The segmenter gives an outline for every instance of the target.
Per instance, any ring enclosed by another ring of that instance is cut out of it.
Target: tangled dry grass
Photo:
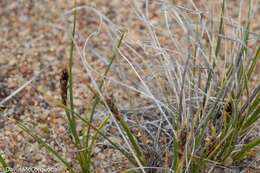
[[[27,167],[48,167],[57,168],[59,172],[120,172],[124,171],[157,172],[234,172],[259,171],[259,31],[259,2],[234,0],[226,1],[122,1],[114,0],[110,2],[102,1],[77,1],[76,8],[72,1],[33,1],[0,1],[1,36],[0,53],[0,155],[3,160],[0,165],[12,168]],[[60,79],[61,71],[71,64],[73,77],[63,83],[63,97],[60,99]],[[72,34],[73,14],[77,12],[75,35],[72,46],[75,54],[70,50]],[[68,61],[70,56],[73,63]],[[253,150],[247,145],[254,146]],[[122,44],[118,44],[121,37]],[[73,88],[69,87],[73,82]]]

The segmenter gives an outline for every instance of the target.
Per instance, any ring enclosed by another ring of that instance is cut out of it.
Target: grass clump
[[[73,52],[75,44],[74,40],[76,20],[76,10],[74,10],[74,20],[68,70],[63,70],[61,81],[61,93],[62,103],[57,104],[65,110],[69,129],[69,133],[77,149],[77,161],[80,166],[81,172],[88,173],[92,172],[92,152],[98,136],[109,142],[111,146],[120,151],[131,163],[132,167],[123,172],[189,172],[193,173],[200,172],[213,172],[219,169],[231,171],[245,158],[256,153],[260,143],[260,137],[248,137],[252,129],[259,119],[260,85],[251,86],[251,80],[258,61],[260,57],[260,47],[255,44],[254,54],[249,52],[250,24],[252,9],[251,0],[249,3],[248,14],[246,26],[238,30],[242,37],[231,40],[225,33],[227,23],[225,16],[227,2],[223,0],[217,25],[209,16],[210,28],[208,30],[204,14],[199,14],[199,23],[193,24],[188,16],[180,11],[180,7],[166,3],[183,32],[185,47],[178,45],[177,39],[172,35],[169,18],[165,15],[166,32],[169,36],[173,46],[180,55],[176,56],[160,43],[156,30],[150,23],[148,16],[136,7],[137,14],[142,18],[148,31],[148,36],[152,43],[151,49],[145,53],[154,57],[148,64],[142,64],[151,72],[148,76],[154,75],[156,80],[148,80],[142,75],[142,71],[134,62],[127,58],[125,49],[142,58],[147,58],[131,47],[131,43],[123,40],[126,34],[121,32],[114,51],[100,82],[94,81],[95,86],[87,86],[94,95],[92,107],[89,115],[82,116],[75,111],[73,100],[73,83],[72,76]],[[123,85],[141,94],[144,98],[149,100],[149,104],[153,108],[149,118],[145,119],[144,125],[136,121],[135,125],[139,131],[146,131],[153,144],[145,145],[139,140],[130,123],[124,118],[123,113],[118,107],[113,97],[108,98],[103,88],[105,82],[109,77],[109,72],[118,54],[123,58],[130,69],[134,71],[143,88],[138,90],[135,86]],[[31,136],[66,166],[70,172],[76,172],[73,167],[43,140],[29,128],[19,121],[18,126]],[[111,119],[124,140],[126,147],[112,141],[102,130]],[[93,126],[93,119],[98,105],[102,106],[108,110],[108,115],[104,117],[98,127]],[[77,130],[77,118],[88,128],[81,136]],[[161,67],[163,72],[157,72],[154,67]],[[4,163],[0,156],[0,163]],[[88,72],[88,66],[84,66]]]

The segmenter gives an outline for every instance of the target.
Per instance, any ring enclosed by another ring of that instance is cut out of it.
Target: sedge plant
[[[68,68],[63,70],[61,80],[61,93],[62,103],[55,103],[65,111],[70,134],[78,152],[76,158],[82,172],[87,173],[93,172],[91,165],[94,161],[92,155],[96,140],[100,137],[108,141],[111,146],[119,151],[132,163],[132,167],[123,172],[171,172],[180,173],[184,172],[197,173],[205,171],[212,172],[219,168],[230,170],[243,159],[259,152],[260,137],[247,138],[247,136],[257,123],[260,117],[260,85],[251,86],[251,80],[260,57],[260,47],[256,45],[253,53],[249,53],[250,23],[253,2],[249,2],[247,22],[241,33],[242,37],[239,41],[225,37],[226,24],[225,16],[227,1],[223,0],[217,24],[211,19],[209,31],[203,24],[205,16],[201,14],[197,26],[191,25],[187,16],[180,11],[178,6],[167,5],[172,8],[172,12],[177,22],[185,32],[187,48],[184,52],[170,31],[169,17],[165,14],[166,29],[176,49],[181,51],[182,63],[172,58],[167,48],[163,47],[157,37],[155,29],[148,19],[148,15],[144,14],[136,5],[136,12],[145,24],[148,30],[148,35],[153,43],[151,47],[158,51],[154,56],[158,55],[159,59],[155,66],[163,67],[163,72],[159,74],[155,80],[149,81],[141,75],[141,70],[128,59],[124,50],[128,50],[138,57],[145,58],[133,48],[129,42],[123,40],[125,33],[121,34],[113,54],[97,87],[87,86],[94,95],[94,100],[89,114],[83,116],[75,111],[73,100],[73,76],[72,69],[75,44],[74,37],[76,30],[76,10],[74,10],[74,19]],[[149,99],[152,106],[157,114],[152,121],[147,119],[145,125],[139,126],[140,130],[144,129],[150,133],[153,143],[150,147],[154,149],[154,153],[141,143],[131,128],[131,124],[126,121],[113,98],[104,97],[104,83],[109,77],[109,72],[116,57],[118,52],[137,76],[144,90],[137,89],[119,82],[123,86],[131,89]],[[118,124],[118,127],[129,144],[129,148],[124,148],[110,139],[102,130],[109,120],[111,115]],[[17,122],[18,126],[31,136],[58,159],[70,172],[78,172],[65,159],[39,136],[21,122]],[[98,127],[94,126],[94,117],[99,104],[110,110],[110,114],[104,117]],[[82,138],[77,130],[77,120],[81,121],[87,128]],[[225,45],[233,47],[233,54],[229,58],[225,53]],[[224,58],[223,74],[218,76],[218,67]],[[205,46],[201,43],[202,37],[206,37],[208,42]],[[152,65],[143,64],[153,73]],[[6,164],[0,155],[0,162],[5,168]],[[145,127],[148,123],[154,127]],[[202,59],[204,63],[198,61]]]

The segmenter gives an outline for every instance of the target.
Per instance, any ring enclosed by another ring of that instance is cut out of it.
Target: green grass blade
[[[252,113],[255,109],[259,108],[260,102],[260,93],[259,93],[255,100],[252,102],[249,108],[249,113]]]
[[[0,171],[2,167],[4,171],[5,170],[4,172],[7,173],[11,173],[11,171],[7,168],[9,168],[1,154],[0,155],[0,166],[1,164]]]
[[[60,162],[64,164],[65,167],[69,169],[71,173],[75,173],[75,172],[68,162],[56,151],[40,137],[36,134],[30,129],[27,127],[21,122],[17,122],[17,126],[20,128],[29,135],[41,145],[50,153],[54,155]]]
[[[239,116],[243,116],[242,115],[248,108],[255,99],[256,98],[259,98],[260,90],[260,83],[253,91],[249,98],[248,99],[241,108],[240,113],[239,111]],[[256,100],[259,100],[257,99]]]
[[[102,80],[99,85],[99,90],[102,90],[103,85],[105,80],[105,78],[107,75],[116,57],[116,55],[115,50],[114,52],[108,66],[107,67],[103,76],[104,76]],[[100,99],[99,95],[95,95],[95,98],[92,108],[90,115],[90,121],[89,119],[90,124],[92,123],[95,111],[96,108],[100,101]],[[125,36],[125,32],[123,32],[123,34],[121,36],[117,45],[117,48],[120,48],[121,45],[124,37]],[[88,147],[90,132],[90,126],[87,131],[86,138],[86,147]]]
[[[130,142],[133,147],[134,151],[136,154],[138,158],[141,162],[143,165],[145,162],[145,157],[143,152],[134,135],[131,131],[127,123],[124,121],[123,116],[119,111],[115,104],[113,99],[106,99],[106,102],[116,120],[117,120],[126,134]]]
[[[70,44],[70,48],[69,63],[68,71],[69,77],[68,81],[69,85],[69,93],[70,107],[72,111],[71,111],[68,120],[69,118],[69,123],[70,129],[71,131],[76,144],[78,146],[80,145],[80,141],[76,130],[76,124],[74,115],[73,110],[74,110],[73,95],[73,79],[72,70],[73,62],[74,44],[74,40],[76,28],[76,10],[74,10],[74,15],[72,32],[72,36]],[[75,8],[76,6],[76,0],[75,2]]]
[[[256,53],[252,61],[250,61],[251,63],[249,68],[248,69],[247,74],[247,78],[250,79],[254,70],[255,70],[256,66],[258,60],[260,60],[260,46],[258,46]]]
[[[146,163],[145,162],[145,157],[143,152],[142,151],[141,147],[139,146],[137,141],[133,134],[128,126],[128,124],[122,119],[124,118],[120,118],[119,122],[120,124],[123,128],[127,136],[135,151],[138,157],[142,164]]]
[[[179,153],[178,152],[179,148],[176,136],[173,134],[173,161],[172,166],[174,171],[176,171],[179,166]]]
[[[69,98],[71,111],[69,112],[66,111],[66,114],[68,118],[69,127],[75,143],[78,149],[79,149],[79,153],[78,153],[76,158],[77,158],[81,167],[82,171],[86,173],[90,173],[90,164],[87,153],[89,153],[85,150],[82,150],[81,143],[78,134],[77,130],[77,126],[74,114],[73,92],[73,75],[72,71],[73,63],[74,43],[74,39],[76,30],[76,22],[77,10],[74,10],[73,17],[74,17],[73,21],[72,34],[70,45],[69,63],[68,68],[68,74]],[[74,7],[76,7],[76,0],[74,0]]]
[[[219,35],[222,34],[223,34],[223,28],[224,30],[223,25],[224,16],[225,8],[225,0],[223,0],[222,3],[220,21],[219,29],[218,33]],[[215,51],[215,58],[219,57],[218,56],[218,54],[220,50],[221,41],[221,37],[219,36],[218,36],[217,43]],[[215,62],[214,60],[213,67],[215,67]]]
[[[248,153],[252,149],[256,146],[260,144],[260,137],[257,138],[248,143],[243,146],[241,150],[233,154],[232,159],[235,161],[237,161],[245,157]]]
[[[129,161],[135,165],[137,165],[138,166],[136,162],[131,156],[128,151],[127,151],[117,144],[115,143],[111,140],[110,140],[108,136],[103,133],[97,128],[90,123],[90,122],[86,120],[82,117],[76,112],[74,112],[74,115],[84,123],[95,131],[106,140],[112,145],[110,146],[112,146],[119,151],[128,159],[129,159]],[[69,111],[71,110],[67,107],[61,104],[62,105],[58,105],[61,107],[67,110],[68,111]]]
[[[247,129],[248,128],[257,121],[260,117],[260,107],[256,108],[255,110],[246,121],[243,126],[242,129],[242,131]]]
[[[209,69],[208,75],[205,88],[205,94],[203,98],[202,109],[203,110],[206,105],[205,105],[206,103],[208,91],[210,87],[212,78],[214,73],[214,70],[216,65],[216,61],[220,48],[221,41],[221,37],[219,35],[218,37],[217,43],[215,51],[215,57],[213,58],[212,69]],[[222,34],[223,32],[223,24],[225,8],[225,0],[222,1],[221,15],[219,29],[218,34]],[[203,113],[202,111],[201,114]]]
[[[105,116],[97,129],[98,131],[102,131],[100,130],[103,129],[104,126],[108,123],[109,117],[110,116]],[[95,145],[96,141],[97,138],[99,133],[96,131],[92,138],[91,142],[90,147],[91,148]],[[92,151],[92,149],[89,150]]]

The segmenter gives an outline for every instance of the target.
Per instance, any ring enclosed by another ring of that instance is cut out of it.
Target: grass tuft
[[[84,68],[90,75],[93,87],[90,83],[86,86],[94,95],[90,113],[82,116],[74,109],[73,80],[73,64],[74,50],[77,46],[74,38],[76,31],[76,7],[73,12],[74,17],[70,49],[68,69],[63,69],[60,81],[61,97],[62,103],[56,101],[55,105],[65,110],[69,131],[77,150],[76,157],[81,170],[74,171],[76,165],[71,165],[38,135],[19,121],[17,125],[51,153],[71,172],[79,172],[90,173],[94,171],[92,167],[93,161],[93,151],[99,138],[106,140],[113,148],[119,151],[128,159],[132,166],[123,172],[147,172],[151,173],[162,172],[173,172],[177,173],[188,172],[192,173],[207,172],[213,172],[221,168],[231,170],[242,160],[253,155],[260,143],[260,137],[251,138],[247,137],[258,122],[260,117],[260,85],[253,85],[251,81],[260,57],[260,48],[256,41],[253,45],[256,54],[252,54],[250,38],[250,23],[252,15],[252,1],[249,2],[247,21],[245,26],[238,26],[243,29],[231,29],[236,38],[230,38],[226,32],[230,32],[227,18],[228,14],[227,9],[228,1],[223,0],[220,6],[220,11],[217,16],[218,20],[214,21],[213,14],[198,14],[199,10],[193,2],[192,5],[196,10],[189,9],[172,4],[165,3],[164,5],[169,8],[169,13],[164,11],[166,30],[163,26],[159,31],[150,21],[148,11],[148,3],[145,3],[145,15],[135,3],[136,12],[144,24],[150,44],[137,49],[131,41],[131,38],[125,38],[125,32],[119,32],[110,20],[94,10],[104,22],[112,41],[114,49],[103,74],[97,74],[102,77],[100,81],[95,81],[91,72],[92,66],[86,63]],[[115,100],[121,98],[107,97],[108,94],[116,93],[122,85],[126,93],[130,91],[138,93],[142,97],[134,98],[139,112],[134,114],[143,121],[140,121],[127,117]],[[107,124],[115,125],[127,145],[124,147],[110,139],[103,130]],[[133,84],[124,84],[129,79],[115,80],[109,74],[113,64],[120,72],[119,76],[126,75]],[[99,106],[109,112],[100,120],[98,127],[94,125],[94,117]],[[105,82],[116,84],[117,88],[112,88],[112,93],[107,93]],[[132,71],[136,78],[135,80],[128,76],[127,71],[120,71],[121,66]],[[179,28],[178,34],[174,35],[170,28],[173,23]],[[139,133],[147,134],[151,144],[147,144]],[[80,122],[87,129],[81,133],[77,129]],[[147,101],[149,111],[142,105],[142,101]],[[0,154],[0,163],[5,167],[7,166]],[[162,43],[158,37],[165,38],[169,40]],[[143,61],[140,63],[135,60],[139,58]],[[117,62],[115,57],[122,57]],[[187,11],[194,13],[191,17]],[[51,96],[45,96],[54,100]],[[174,17],[171,21],[169,16]],[[114,120],[113,124],[108,122]],[[184,37],[179,38],[179,34]],[[80,57],[85,61],[85,57]]]

